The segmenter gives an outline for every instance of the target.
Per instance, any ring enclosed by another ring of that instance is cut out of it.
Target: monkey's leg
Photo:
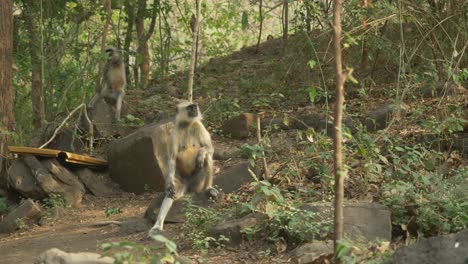
[[[120,115],[123,99],[125,93],[126,92],[122,91],[117,95],[116,104],[115,118],[118,122],[120,119]]]
[[[186,190],[186,189],[185,185],[181,182],[177,180],[176,180],[173,187],[166,190],[166,194],[163,201],[160,209],[158,215],[155,225],[151,228],[148,234],[149,238],[159,233],[163,230],[163,225],[166,217],[169,211],[172,206],[173,202],[183,196]]]

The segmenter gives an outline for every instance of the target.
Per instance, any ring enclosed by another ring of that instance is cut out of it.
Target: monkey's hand
[[[175,199],[175,190],[174,183],[172,182],[168,182],[170,183],[166,183],[165,189],[165,193],[167,197],[174,199]]]
[[[196,166],[197,170],[198,170],[204,167],[204,165],[206,158],[208,154],[208,153],[205,148],[202,148],[198,153],[196,161]]]
[[[212,187],[209,187],[206,191],[206,195],[207,193],[208,197],[216,201],[217,200],[219,195],[219,191],[216,189]]]

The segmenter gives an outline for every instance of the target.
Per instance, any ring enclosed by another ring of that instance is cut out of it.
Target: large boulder
[[[87,264],[85,263],[92,264],[90,263],[97,264],[111,264],[115,261],[113,258],[95,253],[88,252],[72,253],[68,253],[56,248],[52,248],[40,254],[34,262],[36,264]]]
[[[109,172],[112,179],[119,184],[123,190],[139,194],[150,188],[157,191],[164,191],[164,180],[163,173],[165,170],[165,162],[167,153],[166,148],[166,144],[169,134],[173,127],[173,123],[169,122],[164,124],[155,124],[144,127],[125,137],[116,140],[111,143],[108,152],[108,156]]]
[[[0,223],[0,233],[7,233],[15,231],[16,229],[20,228],[19,224],[28,224],[37,223],[40,219],[43,213],[43,209],[36,203],[32,199],[28,199],[22,201],[19,206],[15,208],[6,215]]]
[[[391,260],[385,263],[388,264],[410,264],[414,263],[435,264],[443,263],[462,264],[468,263],[468,228],[462,231],[457,233],[439,236],[421,240],[416,243],[406,247],[399,248],[394,254]]]
[[[392,230],[391,221],[391,211],[385,206],[377,203],[359,202],[345,204],[343,209],[344,221],[343,225],[345,238],[361,241],[387,240],[391,240],[391,234]],[[333,206],[329,203],[313,203],[311,204],[303,205],[301,209],[312,211],[317,213],[320,218],[327,219],[333,219]]]

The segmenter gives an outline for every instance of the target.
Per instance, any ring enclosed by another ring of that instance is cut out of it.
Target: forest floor
[[[220,121],[244,112],[266,112],[267,117],[293,115],[306,109],[323,113],[329,117],[332,107],[323,102],[324,90],[317,90],[317,102],[311,105],[308,88],[328,86],[331,91],[334,87],[330,56],[329,52],[319,52],[315,55],[328,62],[314,69],[311,75],[308,63],[310,56],[302,55],[312,53],[306,42],[293,39],[291,50],[284,55],[279,41],[263,43],[259,54],[254,54],[252,46],[228,56],[214,59],[200,68],[194,92],[196,100],[206,112],[206,123],[215,140],[215,148],[219,144],[226,148],[238,148],[245,143],[255,144],[256,140],[253,136],[246,140],[230,140],[220,133]],[[150,247],[158,244],[146,239],[147,230],[130,233],[115,225],[93,227],[94,223],[111,220],[141,219],[152,198],[151,193],[136,195],[123,192],[111,198],[99,198],[89,195],[84,197],[81,208],[63,208],[60,215],[41,226],[32,226],[9,235],[0,235],[0,263],[31,263],[41,253],[48,249],[55,247],[68,252],[88,251],[102,253],[101,245],[108,242],[131,241]],[[237,248],[210,248],[205,254],[194,250],[181,232],[182,224],[166,224],[165,228],[167,237],[176,242],[179,254],[187,257],[195,263],[270,263],[283,261],[283,255],[278,254],[274,257],[265,257],[264,244],[256,242],[246,242]],[[173,109],[177,98],[184,98],[182,87],[186,87],[186,73],[169,77],[164,81],[152,83],[147,91],[129,91],[126,100],[134,115],[148,123],[163,119],[172,114],[167,109]],[[438,112],[445,105],[452,104],[462,108],[466,106],[467,96],[462,86],[457,96],[447,96],[441,107],[440,98],[413,99],[406,101],[408,109],[406,117],[395,122],[386,132],[391,137],[413,144],[425,132],[418,126],[422,118]],[[353,117],[379,108],[395,99],[396,68],[378,66],[373,73],[378,79],[346,100],[346,112]],[[304,152],[304,142],[299,142],[296,130],[267,135],[275,146],[275,140],[287,137],[291,145],[277,146],[280,150],[270,161],[273,169],[283,173],[281,167],[286,158],[295,165],[299,175],[295,178],[287,176],[281,182],[283,188],[299,187],[313,189],[319,195],[324,187],[308,181],[309,171],[299,168],[295,162],[305,159],[316,159],[321,157],[299,154]],[[347,164],[353,164],[354,173],[350,178],[346,190],[347,198],[380,201],[383,191],[376,186],[380,186],[381,178],[370,184],[360,184],[364,164],[360,155],[348,155]],[[467,160],[454,152],[446,166],[453,168],[467,166]],[[105,211],[110,208],[120,208],[123,212],[107,217]],[[327,41],[325,37],[322,44],[315,44],[326,51]],[[223,171],[224,163],[218,162],[217,166]],[[329,169],[333,166],[329,158],[326,165]],[[329,137],[326,144],[331,145]],[[360,78],[358,70],[355,75]]]

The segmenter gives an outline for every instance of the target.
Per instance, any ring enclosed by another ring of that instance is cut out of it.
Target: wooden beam
[[[109,165],[106,160],[98,159],[93,157],[77,154],[59,150],[49,149],[42,149],[29,147],[13,146],[8,146],[8,148],[11,153],[22,154],[28,154],[36,156],[51,157],[57,158],[63,161],[68,163],[79,164],[89,166],[101,167]]]

